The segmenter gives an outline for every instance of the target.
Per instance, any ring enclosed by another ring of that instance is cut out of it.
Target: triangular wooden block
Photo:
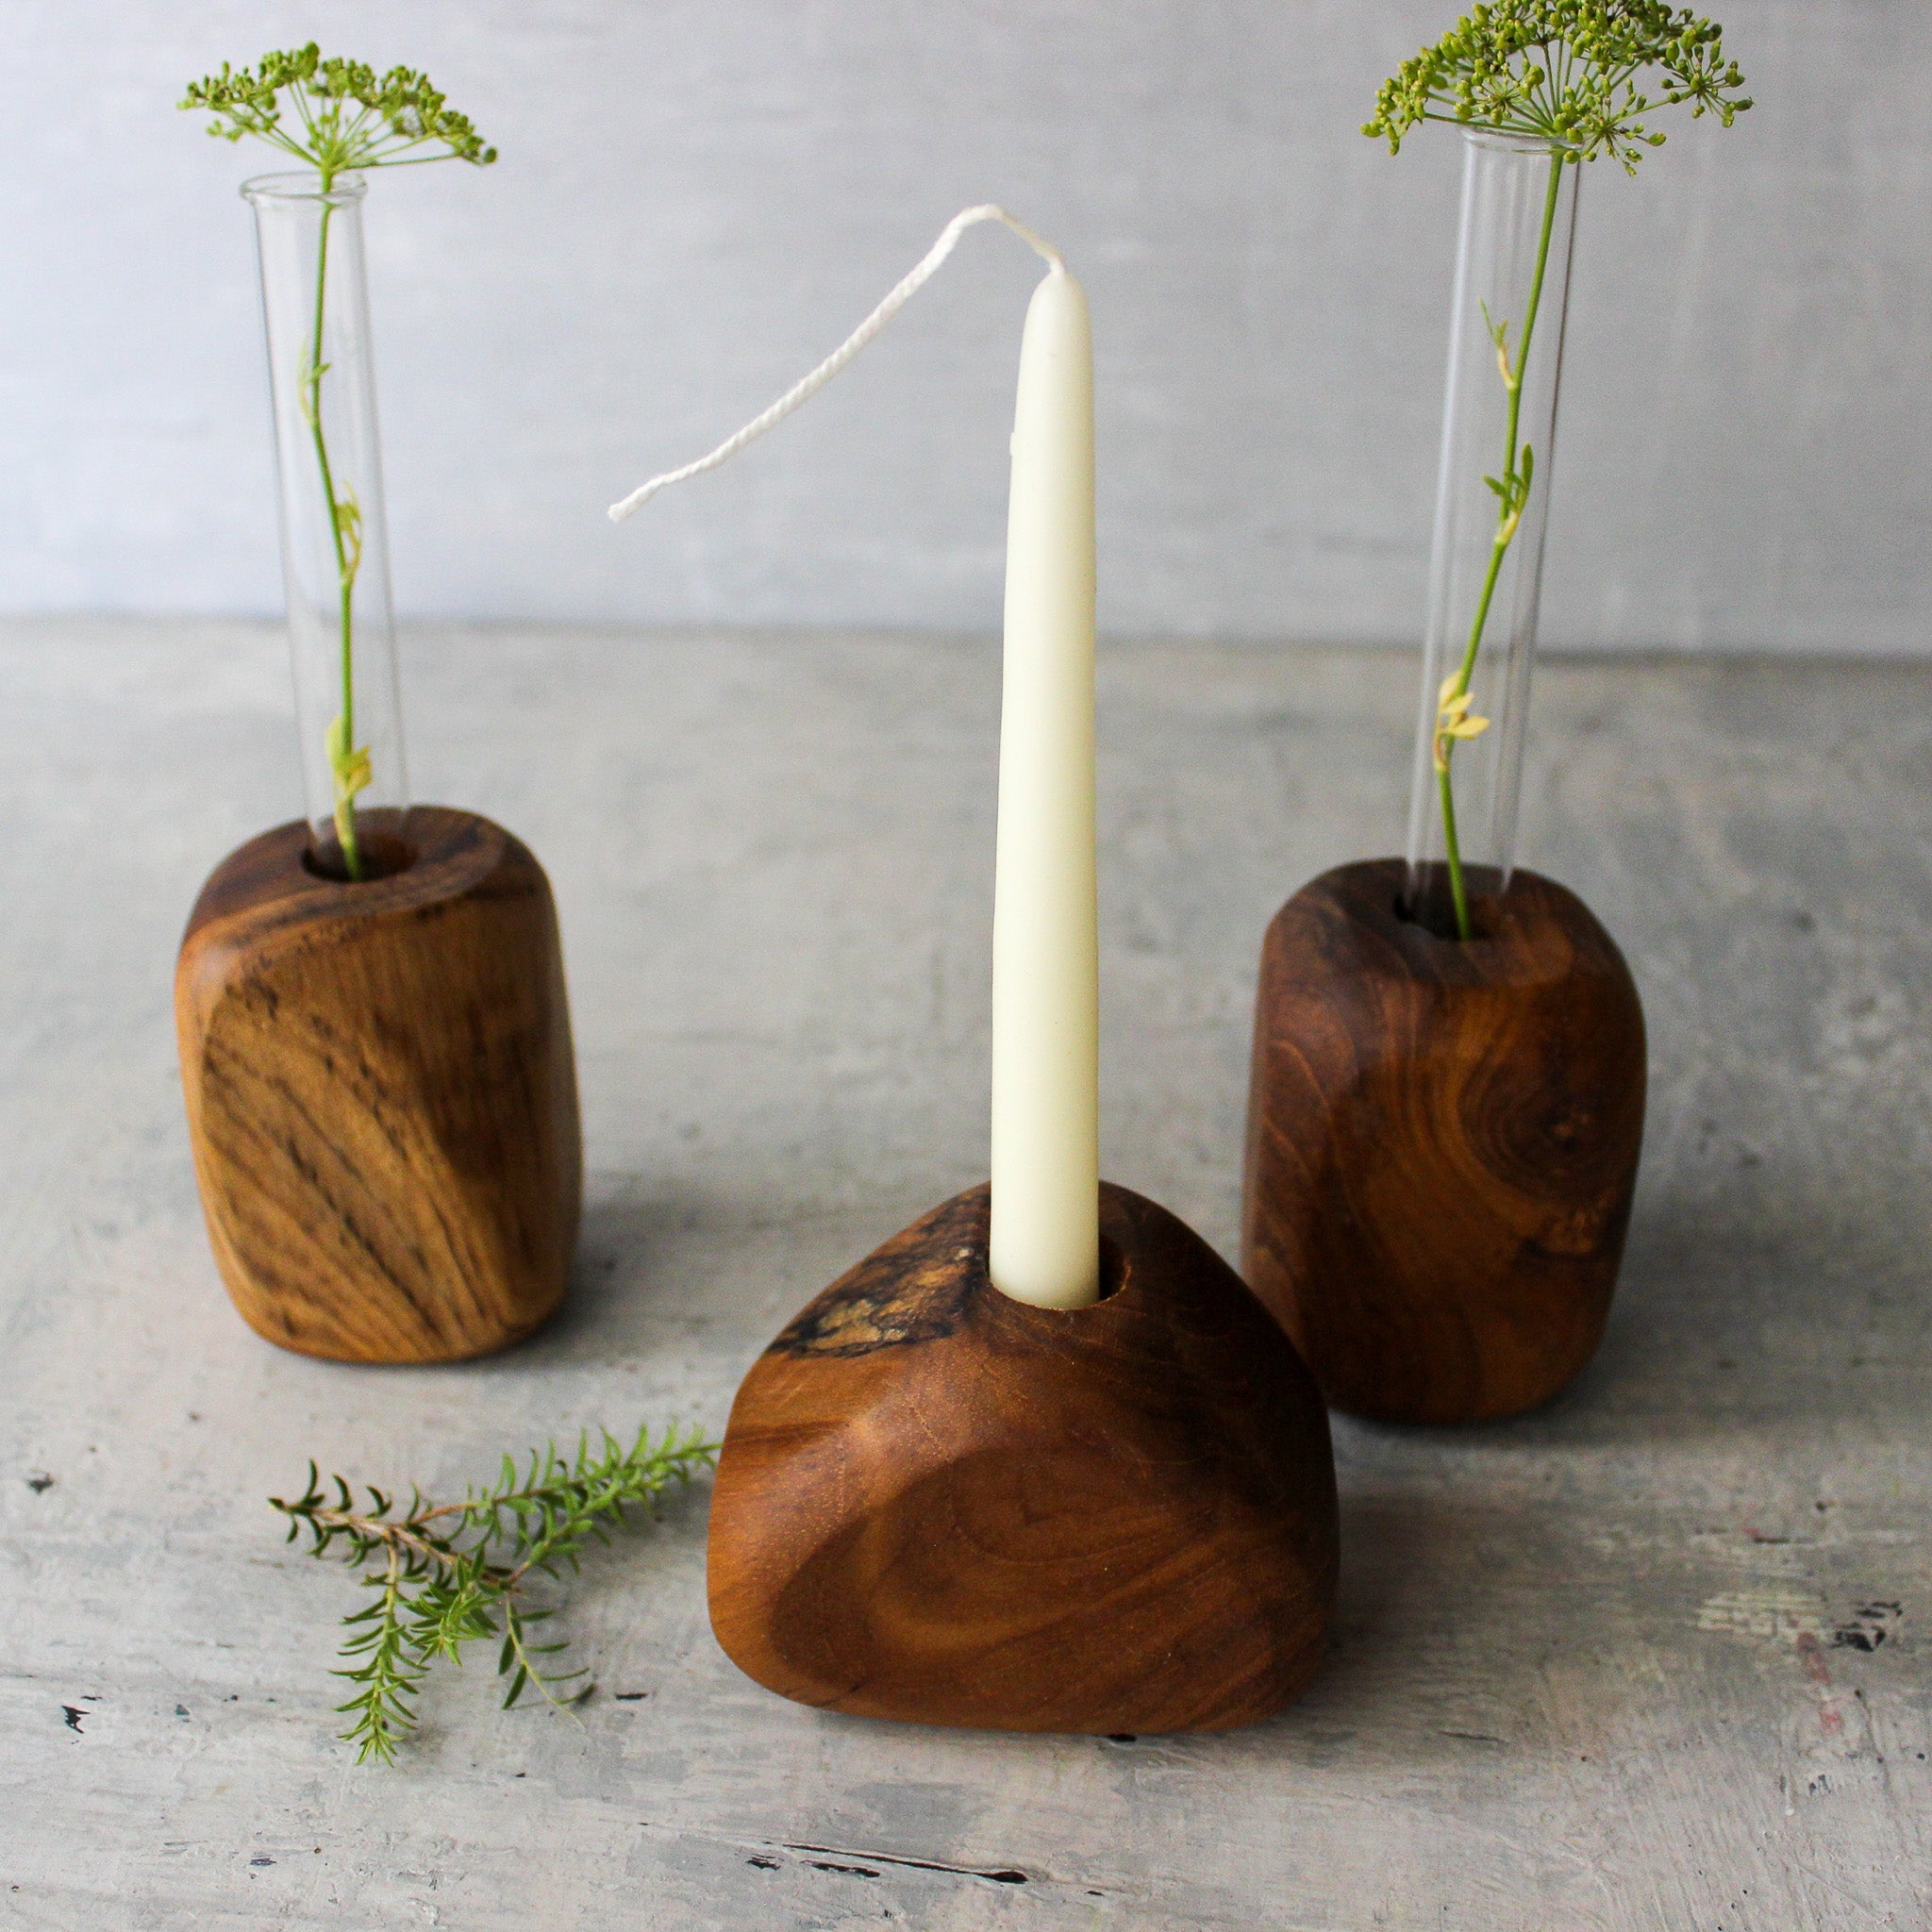
[[[787,1698],[856,1714],[1006,1730],[1130,1734],[1227,1728],[1269,1716],[1299,1692],[1317,1666],[1338,1573],[1337,1505],[1328,1423],[1314,1383],[1278,1326],[1208,1244],[1165,1209],[1122,1188],[1102,1184],[1101,1223],[1110,1293],[1085,1310],[1044,1310],[1006,1298],[987,1279],[989,1191],[983,1185],[941,1205],[882,1247],[808,1305],[751,1370],[737,1396],[719,1465],[709,1540],[709,1613],[721,1644],[746,1674]]]

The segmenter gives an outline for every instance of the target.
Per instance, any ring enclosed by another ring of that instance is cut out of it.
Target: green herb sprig
[[[357,827],[356,798],[375,778],[369,749],[355,743],[354,593],[363,548],[362,512],[352,490],[338,492],[323,424],[324,333],[333,186],[341,176],[376,169],[454,159],[487,166],[498,156],[421,72],[398,65],[380,75],[368,63],[322,56],[315,42],[299,49],[267,53],[255,67],[230,68],[189,84],[179,108],[210,113],[209,134],[232,142],[256,137],[317,171],[322,198],[312,334],[301,377],[301,410],[310,434],[329,516],[339,605],[341,710],[326,730],[325,749],[332,777],[336,833],[348,876],[357,881],[367,875]]]
[[[1483,315],[1507,398],[1506,455],[1499,473],[1482,479],[1498,503],[1491,555],[1463,656],[1438,690],[1432,748],[1452,900],[1458,938],[1473,937],[1450,769],[1456,745],[1487,730],[1490,720],[1472,714],[1471,684],[1502,568],[1527,507],[1535,477],[1535,451],[1519,434],[1523,387],[1541,308],[1564,167],[1611,154],[1632,174],[1645,149],[1663,145],[1666,137],[1644,123],[1657,107],[1690,104],[1692,118],[1713,111],[1727,128],[1750,106],[1738,65],[1724,56],[1721,27],[1662,0],[1497,0],[1477,6],[1438,42],[1405,63],[1378,91],[1375,114],[1361,130],[1399,152],[1405,135],[1429,119],[1545,142],[1550,158],[1537,254],[1519,340],[1511,348],[1512,319]],[[1657,75],[1656,102],[1638,87],[1640,75]]]
[[[532,1583],[575,1572],[590,1541],[607,1542],[626,1513],[714,1464],[718,1448],[697,1430],[672,1426],[654,1443],[646,1426],[628,1446],[604,1430],[597,1444],[585,1435],[571,1458],[560,1457],[553,1445],[530,1452],[525,1467],[506,1455],[498,1481],[454,1503],[435,1504],[413,1489],[400,1512],[392,1495],[364,1484],[371,1507],[358,1511],[351,1484],[338,1474],[324,1480],[312,1460],[301,1497],[269,1502],[290,1519],[287,1541],[308,1536],[308,1552],[372,1571],[361,1580],[375,1593],[374,1602],[345,1617],[341,1675],[356,1687],[350,1699],[335,1707],[353,1720],[343,1738],[358,1746],[357,1761],[394,1762],[398,1741],[418,1723],[414,1699],[438,1657],[459,1662],[462,1646],[477,1640],[498,1643],[497,1675],[508,1680],[502,1707],[508,1709],[531,1685],[555,1705],[576,1702],[593,1688],[587,1680],[562,1695],[557,1689],[587,1677],[586,1671],[552,1671],[546,1662],[566,1645],[532,1641],[532,1629],[555,1615],[555,1605],[531,1607],[525,1595]]]

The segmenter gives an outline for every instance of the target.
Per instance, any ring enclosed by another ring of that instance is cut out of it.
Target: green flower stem
[[[1519,471],[1521,453],[1518,442],[1522,396],[1546,274],[1564,167],[1570,164],[1562,148],[1552,150],[1537,255],[1514,377],[1505,377],[1508,393],[1505,464],[1496,535],[1452,698],[1463,697],[1468,691],[1504,561],[1519,528],[1531,480],[1527,465]],[[1450,886],[1458,937],[1465,941],[1474,937],[1457,825],[1450,769],[1456,740],[1441,735],[1438,776]],[[1498,334],[1499,354],[1505,353]]]
[[[1361,131],[1398,153],[1407,133],[1429,120],[1546,142],[1552,150],[1550,181],[1534,278],[1516,369],[1509,369],[1506,324],[1490,325],[1509,398],[1507,444],[1502,475],[1484,479],[1499,497],[1498,531],[1459,673],[1441,686],[1432,747],[1458,935],[1472,938],[1449,767],[1457,738],[1475,736],[1489,722],[1469,718],[1469,686],[1505,557],[1516,533],[1533,484],[1533,450],[1517,448],[1521,392],[1535,327],[1564,166],[1611,155],[1632,175],[1643,155],[1667,140],[1645,120],[1657,108],[1689,105],[1691,120],[1712,112],[1725,128],[1751,107],[1738,65],[1724,55],[1722,27],[1667,0],[1482,0],[1437,42],[1407,61],[1378,90],[1374,114]],[[1651,73],[1659,91],[1655,100],[1638,83]]]
[[[333,184],[333,175],[324,170],[313,332],[308,375],[308,405],[307,412],[323,485],[338,575],[340,641],[341,721],[337,728],[342,746],[354,749],[353,597],[355,572],[348,558],[333,481],[332,468],[322,421],[321,393],[329,230],[334,206],[328,199]],[[340,785],[333,817],[349,877],[358,882],[364,875],[352,795],[341,795]]]
[[[339,609],[341,708],[325,739],[334,798],[333,820],[349,878],[358,881],[367,875],[358,834],[355,796],[372,782],[369,750],[355,743],[353,595],[366,537],[356,493],[337,496],[322,414],[326,286],[334,181],[343,175],[449,158],[488,166],[497,156],[421,71],[396,66],[380,75],[367,63],[323,56],[316,42],[302,47],[265,54],[256,67],[230,67],[189,84],[180,108],[209,112],[208,133],[233,142],[253,136],[318,172],[323,192],[312,335],[299,393],[323,485],[336,564]]]
[[[1438,772],[1439,791],[1452,898],[1458,937],[1466,941],[1473,937],[1460,855],[1454,796],[1447,762],[1448,748],[1444,746],[1444,758]]]

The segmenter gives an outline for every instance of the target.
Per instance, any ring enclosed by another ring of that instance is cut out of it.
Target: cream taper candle
[[[1024,333],[1011,454],[992,972],[991,1280],[1007,1294],[1039,1306],[1074,1307],[1098,1296],[1097,932],[1094,801],[1094,521],[1091,361],[1088,310],[1080,284],[1057,265],[1033,293]]]
[[[1043,1307],[1078,1307],[1098,1299],[1097,966],[1093,768],[1094,520],[1091,343],[1085,295],[1053,246],[994,204],[961,209],[924,258],[834,352],[761,413],[701,458],[651,478],[608,509],[614,521],[629,516],[663,488],[715,469],[790,414],[841,372],[945,261],[962,232],[982,221],[1002,223],[1052,264],[1032,298],[1024,326],[1012,443],[993,956],[991,1279],[1008,1295]]]

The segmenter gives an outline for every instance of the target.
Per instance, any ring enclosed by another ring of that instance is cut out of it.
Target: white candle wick
[[[654,476],[608,509],[610,520],[618,523],[632,515],[662,489],[717,468],[781,421],[834,378],[888,324],[945,261],[967,228],[984,223],[1000,223],[1046,259],[1051,274],[1065,275],[1065,263],[1058,249],[995,204],[981,204],[961,210],[946,225],[926,256],[901,280],[834,352],[758,416],[700,459]]]

